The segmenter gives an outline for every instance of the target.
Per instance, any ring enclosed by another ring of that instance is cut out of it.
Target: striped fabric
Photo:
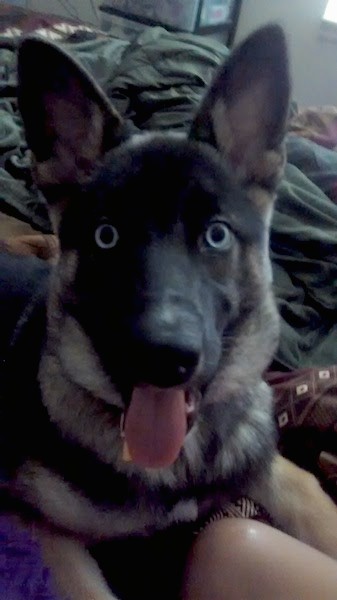
[[[233,502],[229,503],[226,507],[217,511],[210,515],[207,519],[196,532],[197,534],[204,530],[210,524],[226,518],[240,518],[257,520],[266,524],[273,525],[271,517],[263,507],[250,498],[244,496]]]

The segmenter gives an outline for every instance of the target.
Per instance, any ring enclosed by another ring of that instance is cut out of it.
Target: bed
[[[337,430],[337,172],[337,108],[300,110],[294,103],[287,141],[288,159],[272,224],[271,248],[274,276],[274,287],[281,317],[281,341],[270,370],[265,376],[275,390],[275,417],[280,430],[280,448],[288,456],[318,475],[329,493],[337,500],[337,456],[335,451]],[[18,41],[22,35],[33,32],[58,41],[77,57],[96,78],[120,112],[137,129],[186,129],[214,70],[228,52],[225,46],[214,40],[189,34],[170,33],[160,27],[148,27],[133,40],[121,39],[76,22],[39,14],[0,4],[0,248],[21,255],[35,255],[45,260],[54,260],[57,254],[57,240],[53,234],[43,198],[38,194],[31,179],[29,158],[17,109],[15,64]],[[48,573],[42,565],[33,530],[23,532],[4,516],[0,516],[0,594],[7,600],[55,600]]]

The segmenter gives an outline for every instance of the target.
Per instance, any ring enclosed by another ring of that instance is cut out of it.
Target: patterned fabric
[[[273,387],[275,402],[277,423],[281,430],[297,427],[314,427],[321,431],[329,429],[337,430],[337,365],[327,368],[303,369],[287,373],[268,373],[266,377],[267,382]]]
[[[275,415],[280,434],[279,448],[282,453],[298,464],[314,473],[331,496],[337,503],[337,364],[326,368],[303,369],[287,373],[279,373],[271,372],[266,375],[266,380],[273,387],[275,402]]]
[[[238,518],[251,519],[271,525],[273,524],[271,517],[263,507],[248,497],[240,497],[237,501],[229,504],[224,508],[212,514],[196,532],[197,534],[204,530],[210,524],[226,518]]]

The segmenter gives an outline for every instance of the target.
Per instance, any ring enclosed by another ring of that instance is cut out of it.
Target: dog
[[[272,210],[285,159],[283,144],[287,123],[290,88],[286,42],[281,28],[270,24],[248,37],[218,70],[185,137],[175,132],[130,134],[123,120],[91,77],[62,49],[39,38],[26,38],[18,49],[19,104],[32,157],[35,181],[46,199],[60,242],[60,257],[17,332],[6,362],[6,429],[10,472],[5,492],[7,506],[37,526],[47,564],[52,568],[61,593],[72,600],[111,600],[128,596],[114,586],[115,560],[123,544],[127,555],[132,542],[176,532],[171,557],[179,551],[179,532],[192,531],[243,497],[265,510],[275,526],[337,559],[337,509],[314,477],[281,457],[277,451],[271,392],[262,377],[277,347],[279,330],[268,250]],[[107,543],[113,577],[109,586],[91,549]],[[166,598],[164,585],[156,597]]]

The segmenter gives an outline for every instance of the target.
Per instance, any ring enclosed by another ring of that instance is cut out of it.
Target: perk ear
[[[191,138],[214,144],[226,158],[234,172],[241,181],[252,181],[269,188],[274,186],[282,169],[284,160],[282,144],[286,129],[290,92],[290,81],[285,37],[281,28],[276,25],[269,25],[257,31],[235,50],[225,64],[220,68],[210,88],[192,125],[190,133]]]
[[[72,58],[58,46],[38,38],[26,38],[20,46],[18,56],[18,92],[19,106],[24,122],[27,142],[34,156],[35,164],[35,175],[37,183],[42,189],[59,184],[81,183],[88,178],[106,151],[118,143],[122,128],[122,119],[110,104],[107,98],[87,72]]]

